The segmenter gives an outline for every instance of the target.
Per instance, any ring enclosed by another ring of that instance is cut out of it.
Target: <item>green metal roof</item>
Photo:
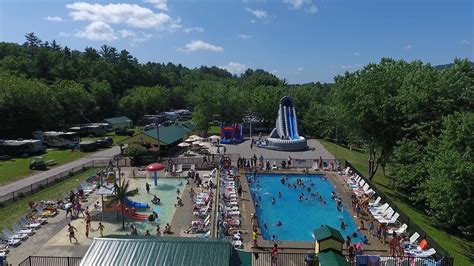
[[[163,143],[168,144],[170,144],[182,139],[192,130],[186,127],[174,124],[166,127],[159,127],[159,138],[158,138],[158,134],[156,129],[151,129],[144,132],[144,134],[155,139],[158,139]]]
[[[202,265],[229,265],[230,263],[232,246],[230,242],[219,240],[202,239],[178,237],[151,237],[139,236],[135,237],[127,236],[107,236],[109,237],[95,238],[81,262],[80,266],[91,265],[152,265],[171,265],[175,266]]]
[[[313,232],[315,237],[317,241],[320,241],[326,239],[331,238],[343,243],[344,241],[344,239],[339,231],[329,226],[325,225],[321,227],[314,230]]]
[[[119,116],[121,117],[116,117],[104,119],[106,122],[112,125],[117,124],[128,123],[132,121],[131,119],[125,116]]]
[[[190,130],[194,130],[196,129],[196,125],[191,122],[185,122],[181,124],[181,125],[190,129]]]
[[[319,262],[321,266],[344,266],[349,265],[349,264],[343,255],[331,250],[327,250],[329,251],[320,252],[318,255]]]

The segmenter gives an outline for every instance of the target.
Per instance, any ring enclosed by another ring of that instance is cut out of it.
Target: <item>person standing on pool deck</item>
[[[271,261],[272,265],[277,265],[278,259],[278,246],[275,242],[274,245],[271,251]]]
[[[147,182],[145,185],[147,193],[148,195],[150,191],[150,186]]]
[[[75,231],[77,231],[77,229],[69,223],[68,225],[69,239],[71,244],[73,238],[76,242],[77,244],[78,241],[76,237],[75,236]]]
[[[258,246],[257,241],[257,229],[255,229],[252,234],[253,244],[254,247]]]
[[[104,226],[101,222],[99,222],[99,226],[98,229],[100,233],[101,237],[103,237],[103,231],[105,227]]]

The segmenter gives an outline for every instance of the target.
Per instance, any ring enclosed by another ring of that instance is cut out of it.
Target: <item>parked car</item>
[[[135,132],[134,130],[128,129],[120,129],[115,131],[115,134],[119,136],[133,136]]]
[[[47,170],[47,165],[42,157],[35,157],[30,161],[29,168],[31,170]]]
[[[111,146],[112,146],[113,142],[113,139],[109,137],[106,137],[95,141],[96,144],[98,148],[107,148]]]

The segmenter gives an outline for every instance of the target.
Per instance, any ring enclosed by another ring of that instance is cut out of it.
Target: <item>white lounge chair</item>
[[[378,206],[381,200],[381,199],[380,195],[379,198],[378,196],[374,202],[369,202],[369,207],[371,207]]]
[[[24,218],[20,218],[19,223],[20,221],[20,223],[24,228],[33,229],[37,230],[38,229],[41,227],[41,223],[35,223],[29,222]]]
[[[9,238],[24,240],[28,239],[28,234],[15,234],[11,232],[11,231],[6,228],[4,228],[2,232],[3,232],[3,234]]]
[[[382,214],[390,207],[388,203],[386,203],[384,204],[379,207],[377,207],[369,208],[370,212],[374,215],[378,214]]]
[[[34,230],[30,229],[24,229],[18,224],[13,224],[12,227],[15,235],[16,234],[26,234],[30,236],[34,234],[35,234]]]
[[[396,222],[399,217],[400,216],[398,212],[396,213],[389,219],[378,220],[380,223],[385,224],[392,224],[396,223]]]
[[[423,257],[428,257],[432,256],[436,254],[436,250],[433,248],[431,248],[427,250],[422,253],[423,255]]]
[[[177,166],[176,173],[180,174],[181,173],[183,172],[183,165],[182,164],[178,164]]]
[[[419,233],[415,232],[409,239],[410,244],[414,244],[418,239],[420,237]]]
[[[402,224],[399,228],[395,229],[390,229],[388,232],[390,235],[394,233],[394,231],[397,235],[404,234],[408,228],[408,225],[406,224]]]
[[[11,238],[7,236],[2,233],[0,233],[0,238],[1,242],[5,244],[6,245],[10,246],[15,247],[21,244],[21,239]]]
[[[385,211],[381,213],[373,214],[373,217],[377,220],[387,219],[391,218],[394,213],[394,209],[393,211],[392,207],[390,207],[385,210]]]
[[[195,168],[195,164],[191,164],[190,169],[191,171],[195,171],[196,169]]]

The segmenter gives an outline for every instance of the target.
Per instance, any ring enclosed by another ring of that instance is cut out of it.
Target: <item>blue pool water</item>
[[[345,239],[347,235],[351,235],[357,228],[354,218],[350,215],[345,206],[342,211],[337,210],[336,204],[330,195],[333,190],[331,183],[322,177],[324,175],[309,175],[307,176],[294,174],[286,175],[288,178],[285,185],[281,184],[280,179],[283,174],[258,174],[257,179],[258,183],[251,181],[250,188],[254,204],[258,200],[259,206],[257,209],[257,214],[259,221],[260,230],[264,239],[271,240],[274,234],[278,240],[295,241],[313,241],[312,233],[314,229],[318,228],[322,225],[328,225],[339,230]],[[298,198],[303,191],[306,198],[311,194],[306,189],[311,187],[311,193],[318,191],[322,198],[326,201],[325,205],[321,204],[314,195],[310,201],[304,200],[300,202]],[[306,186],[303,189],[300,185],[295,189],[288,187],[288,183],[295,184],[298,177],[302,179]],[[361,242],[362,233],[357,238],[352,240],[352,242]],[[340,226],[342,220],[348,226],[343,230]],[[247,174],[248,179],[253,179],[253,174]],[[283,225],[278,227],[276,224],[280,220]],[[278,198],[278,192],[282,192],[282,198]],[[272,197],[275,197],[275,204],[272,204]],[[310,187],[311,180],[315,185]],[[265,223],[268,229],[263,228]]]

